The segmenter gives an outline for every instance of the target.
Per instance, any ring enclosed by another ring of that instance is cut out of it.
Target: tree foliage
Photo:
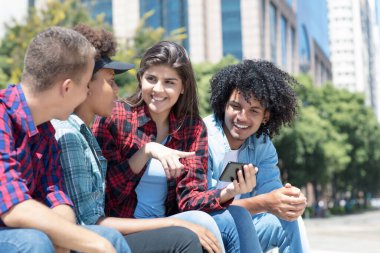
[[[200,113],[202,117],[206,116],[211,113],[210,100],[210,80],[213,75],[220,70],[225,67],[229,65],[234,64],[238,62],[233,56],[229,55],[221,60],[215,64],[208,62],[201,63],[197,64],[194,64],[194,69],[198,88],[199,102],[199,107]]]
[[[335,191],[343,192],[348,191],[355,193],[359,191],[377,193],[379,192],[380,168],[380,138],[379,125],[372,110],[364,104],[364,95],[357,93],[351,93],[345,90],[335,88],[330,83],[318,88],[314,86],[310,78],[306,76],[297,77],[303,86],[296,89],[302,104],[299,117],[293,126],[283,129],[279,136],[274,139],[279,155],[282,169],[288,177],[288,180],[298,185],[304,185],[308,182],[324,185],[329,182],[333,182]]]
[[[12,21],[6,25],[6,32],[4,37],[1,42],[0,49],[0,80],[3,85],[8,82],[13,83],[19,82],[22,72],[24,55],[31,40],[35,35],[51,26],[57,26],[72,27],[79,23],[85,23],[94,26],[104,26],[103,16],[99,15],[95,20],[91,18],[88,12],[79,1],[71,0],[65,1],[48,1],[46,8],[40,9],[30,8],[28,14],[23,22]]]

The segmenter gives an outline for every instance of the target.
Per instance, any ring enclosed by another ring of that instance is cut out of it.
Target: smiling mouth
[[[165,100],[165,98],[157,97],[152,97],[152,101],[154,102],[158,101],[156,102],[160,102],[164,100]]]
[[[239,129],[247,129],[248,127],[249,126],[243,125],[239,125],[241,124],[234,123],[234,126]]]

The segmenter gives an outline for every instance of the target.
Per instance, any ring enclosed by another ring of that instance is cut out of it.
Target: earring
[[[93,93],[89,90],[87,93],[88,96],[91,96],[92,94]]]

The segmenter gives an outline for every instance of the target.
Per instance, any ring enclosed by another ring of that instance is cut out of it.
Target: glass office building
[[[99,1],[89,0],[81,0],[82,3],[87,7],[93,18],[97,18],[95,17],[99,15],[104,15],[104,19],[106,23],[112,26],[112,14],[113,16],[112,9],[112,0],[103,0]]]
[[[152,10],[155,12],[146,22],[146,26],[149,26],[155,28],[161,27],[165,29],[165,33],[167,36],[174,30],[182,27],[186,29],[186,34],[189,31],[188,26],[188,0],[140,0],[139,2],[140,18],[146,13]],[[189,46],[188,39],[185,39],[183,42],[184,47],[189,51]]]
[[[242,33],[241,16],[240,12],[241,8],[240,5],[240,1],[226,0],[221,0],[221,11],[222,29],[223,51],[223,56],[230,54],[236,58],[240,60],[243,56],[242,49]]]

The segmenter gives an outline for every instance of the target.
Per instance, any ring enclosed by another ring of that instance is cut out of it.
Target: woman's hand
[[[175,219],[175,226],[179,226],[184,227],[191,230],[192,231],[199,237],[200,242],[202,246],[207,252],[212,253],[219,253],[221,252],[221,248],[216,238],[213,233],[212,233],[208,230],[202,226],[193,223],[178,219]]]
[[[147,143],[145,149],[147,154],[152,158],[154,158],[160,161],[162,165],[165,172],[166,177],[170,179],[171,178],[175,178],[179,176],[184,168],[184,165],[178,160],[181,158],[186,158],[195,155],[195,152],[184,152],[169,148],[161,144],[155,142]]]

